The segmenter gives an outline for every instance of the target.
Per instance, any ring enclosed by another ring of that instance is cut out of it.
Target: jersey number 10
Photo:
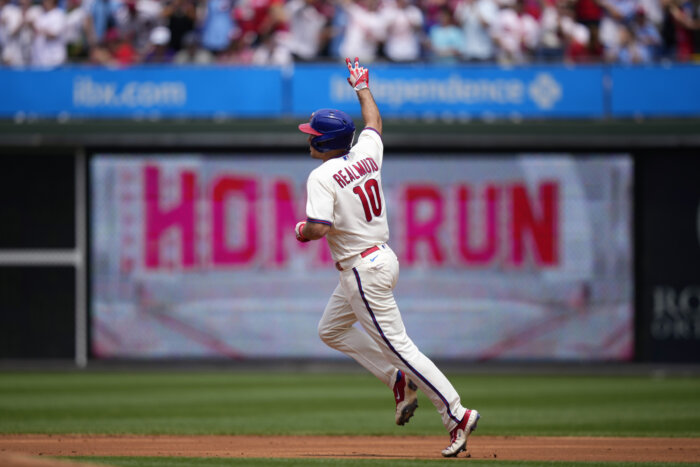
[[[360,186],[356,186],[353,188],[353,192],[358,195],[361,200],[367,222],[370,222],[374,216],[379,216],[382,211],[382,203],[379,186],[377,180],[369,178],[364,185],[364,189]]]

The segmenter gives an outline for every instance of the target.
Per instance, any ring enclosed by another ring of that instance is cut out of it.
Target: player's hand
[[[369,87],[369,70],[359,65],[359,60],[356,56],[354,66],[352,64],[349,58],[346,58],[346,62],[350,75],[347,79],[349,83],[353,88],[356,92]]]
[[[302,233],[303,228],[306,223],[305,221],[301,221],[296,224],[295,229],[295,233],[297,241],[302,242],[306,242],[310,241],[310,240],[304,237]]]

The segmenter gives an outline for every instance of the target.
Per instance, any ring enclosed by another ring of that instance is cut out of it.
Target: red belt
[[[360,256],[363,258],[379,250],[379,246],[374,246],[367,249],[360,253]],[[336,269],[343,272],[343,268],[340,266],[340,262],[336,262],[335,265]]]

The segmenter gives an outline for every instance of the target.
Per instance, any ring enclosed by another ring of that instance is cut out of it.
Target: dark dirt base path
[[[143,456],[210,457],[341,458],[428,459],[441,459],[440,451],[447,443],[447,437],[424,436],[387,437],[327,436],[157,436],[61,435],[0,435],[0,463],[12,453],[37,456]],[[472,459],[486,459],[556,461],[692,462],[700,464],[700,438],[626,438],[592,437],[499,437],[474,435],[470,437],[468,453]]]

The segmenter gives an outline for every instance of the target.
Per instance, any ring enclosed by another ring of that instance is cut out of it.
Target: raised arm
[[[369,70],[360,66],[358,58],[355,58],[354,67],[348,57],[346,61],[350,75],[347,80],[357,93],[361,108],[362,116],[366,127],[370,127],[374,129],[381,135],[382,131],[382,122],[380,113],[378,108],[369,88]]]

